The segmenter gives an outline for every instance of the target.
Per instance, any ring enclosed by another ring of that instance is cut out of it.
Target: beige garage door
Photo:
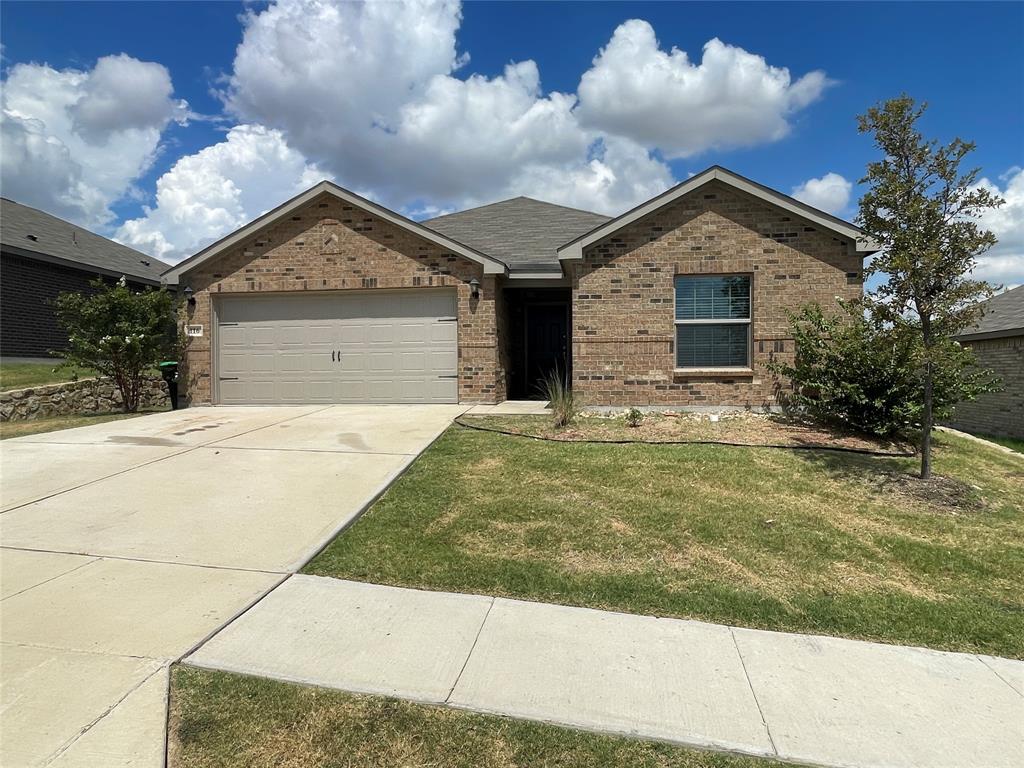
[[[455,293],[448,291],[398,291],[344,292],[297,296],[262,296],[219,299],[217,307],[217,368],[218,402],[225,404],[368,403],[457,402],[457,333]]]

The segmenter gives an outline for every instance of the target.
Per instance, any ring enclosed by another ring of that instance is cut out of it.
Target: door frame
[[[390,293],[414,292],[419,293],[437,293],[450,292],[453,297],[455,314],[453,320],[456,326],[456,388],[457,396],[456,403],[461,402],[459,391],[460,377],[458,365],[460,324],[458,315],[459,307],[458,289],[454,286],[442,286],[424,287],[408,286],[410,287],[366,289],[356,288],[350,289],[263,291],[256,292],[244,291],[219,292],[210,296],[210,360],[211,394],[210,405],[221,405],[219,366],[219,343],[220,309],[223,302],[249,298],[257,300],[263,297],[335,296],[360,294],[379,295]]]

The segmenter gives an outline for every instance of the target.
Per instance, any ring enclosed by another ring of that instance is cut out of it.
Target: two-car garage
[[[453,289],[432,290],[402,290],[340,291],[321,293],[247,295],[218,297],[214,303],[214,401],[223,404],[373,403],[458,403],[456,295]]]

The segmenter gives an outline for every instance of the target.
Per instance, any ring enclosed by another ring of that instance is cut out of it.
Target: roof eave
[[[714,180],[720,181],[842,236],[848,240],[850,253],[865,257],[881,249],[858,227],[798,201],[792,198],[718,166],[713,166],[581,236],[557,249],[559,260],[581,259],[586,248]]]
[[[507,274],[508,268],[504,263],[454,240],[339,186],[325,180],[289,200],[162,273],[162,279],[168,284],[177,284],[181,277],[195,268],[237,245],[272,223],[307,204],[321,194],[330,194],[344,201],[369,211],[387,221],[483,266],[484,274]]]
[[[0,244],[0,248],[5,253],[42,262],[63,266],[87,273],[118,278],[123,276],[132,281],[157,287],[163,283],[162,276],[145,276],[137,273],[97,266],[83,261],[77,261],[4,243]]]

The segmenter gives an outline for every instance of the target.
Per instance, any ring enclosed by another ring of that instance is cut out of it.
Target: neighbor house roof
[[[563,244],[607,222],[609,217],[599,214],[545,202],[523,196],[442,216],[423,222],[426,226],[506,262],[513,273],[527,273],[561,274],[557,250]]]
[[[131,248],[103,237],[81,227],[36,209],[5,198],[0,198],[0,240],[3,251],[30,258],[68,265],[87,271],[118,277],[124,275],[137,281],[159,285],[161,273],[170,265]]]
[[[388,222],[419,236],[451,252],[483,265],[485,274],[505,274],[508,268],[502,261],[466,245],[330,182],[325,180],[296,196],[211,245],[165,272],[164,279],[170,283],[176,283],[182,275],[244,241],[258,232],[323,195],[329,195],[373,214]]]
[[[580,259],[585,248],[602,240],[623,228],[713,181],[719,181],[771,204],[834,233],[848,241],[852,252],[866,256],[879,250],[877,245],[868,238],[862,229],[841,219],[737,174],[719,166],[713,166],[676,186],[617,217],[608,221],[564,244],[558,249],[559,259]]]
[[[994,296],[984,303],[982,316],[976,324],[956,338],[966,341],[1024,335],[1024,285]]]

